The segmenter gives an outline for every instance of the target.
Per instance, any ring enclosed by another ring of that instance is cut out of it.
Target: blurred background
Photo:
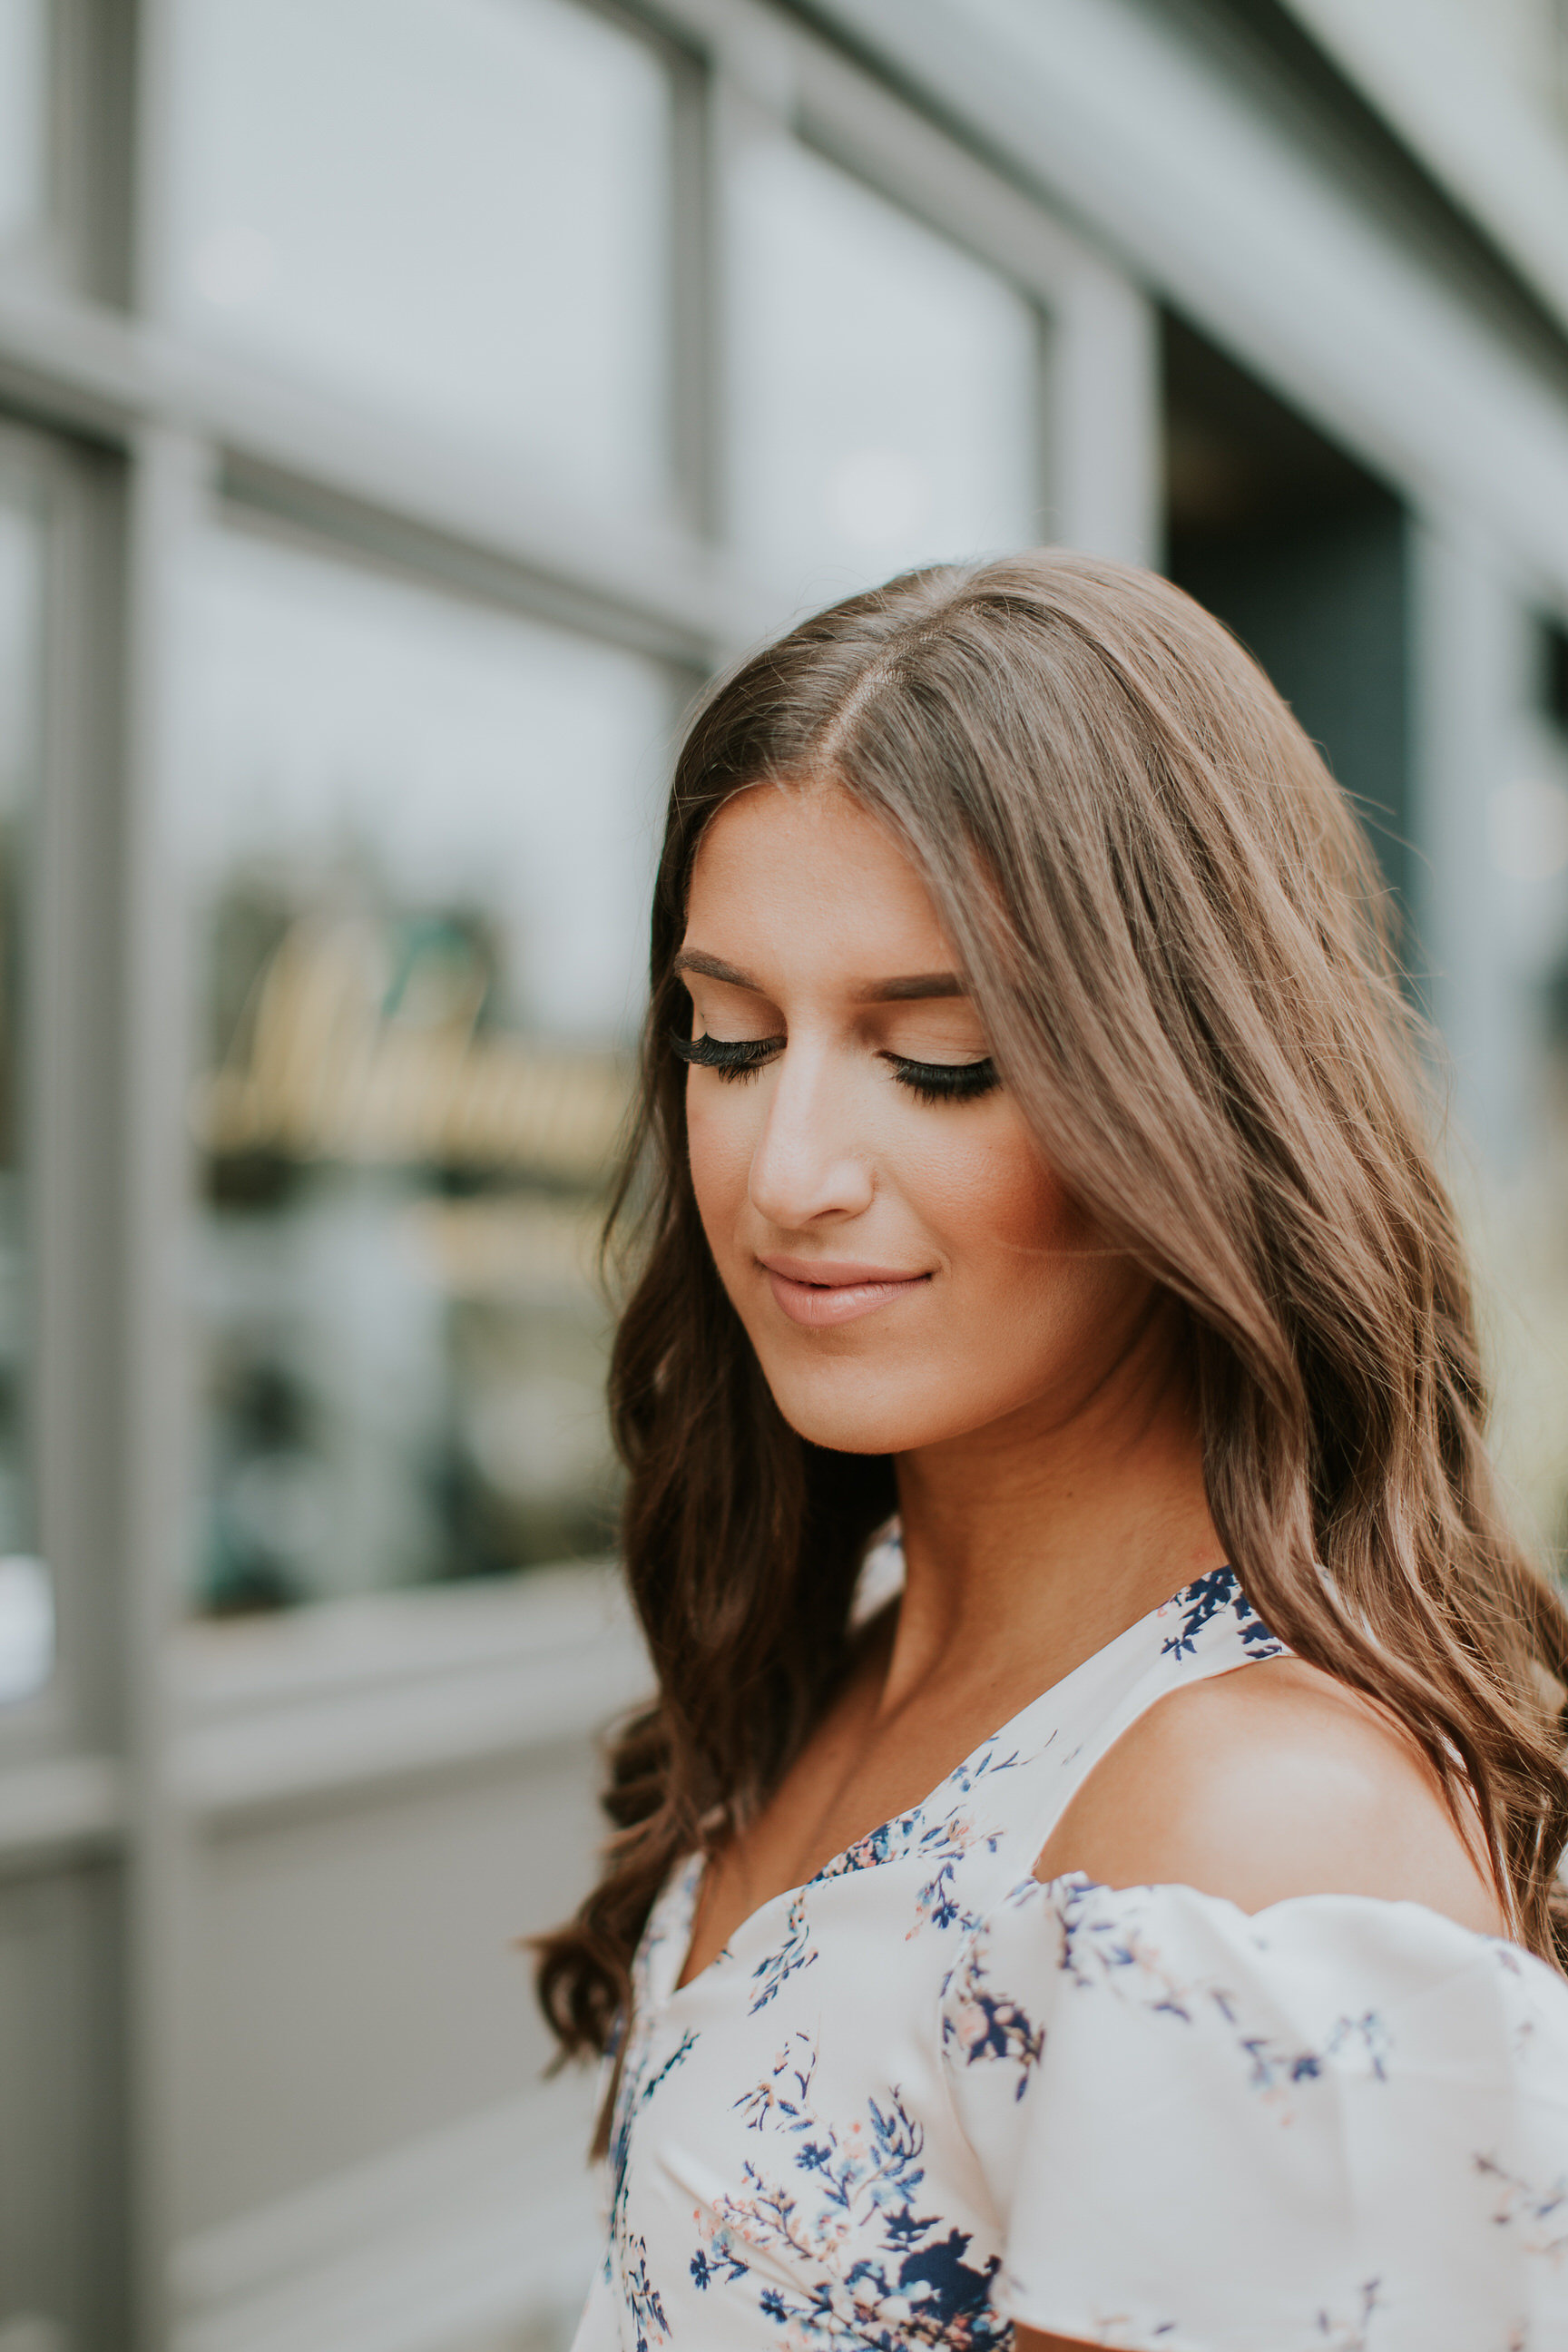
[[[793,614],[910,562],[1053,540],[1163,567],[1257,650],[1367,816],[1448,1062],[1450,1165],[1483,1263],[1503,1454],[1523,1513],[1556,1559],[1568,1534],[1568,0],[0,0],[0,2352],[544,2352],[565,2340],[595,2250],[583,2081],[550,2079],[517,1938],[567,1909],[591,1868],[595,1735],[646,1679],[607,1567],[616,1495],[599,1400],[606,1331],[589,1258],[640,1004],[645,899],[674,730],[703,676]]]

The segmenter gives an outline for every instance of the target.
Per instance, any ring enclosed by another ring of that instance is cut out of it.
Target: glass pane
[[[45,0],[0,0],[0,247],[25,242],[43,228],[47,206],[47,26]]]
[[[195,1271],[204,1371],[200,1601],[228,1610],[517,1567],[606,1549],[613,1487],[603,1416],[605,1323],[590,1265],[607,1158],[626,1101],[628,1043],[640,1002],[659,766],[669,720],[668,681],[655,665],[509,615],[236,534],[206,550],[190,607],[204,716],[185,834],[197,928],[196,1076],[191,1114],[204,1176]]]
[[[181,0],[176,132],[175,308],[188,327],[310,373],[382,408],[389,404],[603,500],[656,501],[665,489],[668,226],[671,103],[668,75],[652,49],[565,0]]]
[[[34,1696],[49,1683],[54,1668],[56,1631],[52,1580],[45,1564],[36,1558],[13,1554],[0,1557],[0,1705],[16,1703]]]
[[[917,562],[1028,544],[1037,537],[1037,327],[1036,313],[1009,283],[810,152],[782,141],[759,142],[742,158],[735,187],[731,510],[735,535],[794,599],[816,603]]]
[[[1524,1505],[1526,1531],[1538,1538],[1561,1576],[1568,1578],[1568,633],[1554,622],[1530,626],[1518,672],[1536,688],[1532,699],[1507,715],[1497,739],[1510,761],[1483,799],[1477,794],[1471,846],[1480,853],[1465,868],[1464,905],[1468,933],[1489,957],[1490,970],[1471,968],[1463,1012],[1468,1033],[1460,1039],[1471,1150],[1455,1156],[1481,1254],[1488,1348],[1496,1388],[1495,1433],[1511,1495]]]
[[[34,1538],[25,1442],[31,1307],[26,1280],[23,1135],[24,887],[27,826],[36,779],[40,728],[41,622],[44,551],[39,518],[20,506],[0,502],[0,1580],[5,1601],[22,1608],[21,1588],[30,1575],[36,1591],[39,1571],[26,1556]],[[30,1688],[46,1677],[53,1643],[42,1645],[37,1609],[33,1610]],[[19,1663],[10,1657],[10,1689],[0,1668],[0,1697],[26,1696]],[[7,1618],[7,1654],[25,1633]]]

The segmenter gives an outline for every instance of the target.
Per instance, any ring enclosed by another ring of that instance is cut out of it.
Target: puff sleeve
[[[1079,1876],[1019,1885],[969,1937],[942,1997],[942,2055],[956,2111],[996,2212],[1005,2253],[997,2302],[1009,2318],[1050,2333],[1135,2352],[1547,2352],[1568,2346],[1568,1982],[1520,1948],[1474,1934],[1418,1906],[1335,1895],[1291,1900],[1254,1916],[1183,1886],[1108,1890]]]

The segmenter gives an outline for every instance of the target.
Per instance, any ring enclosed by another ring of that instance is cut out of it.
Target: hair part
[[[1561,1708],[1568,1678],[1568,1610],[1510,1532],[1484,1443],[1487,1402],[1463,1242],[1430,1149],[1422,1030],[1400,984],[1386,891],[1346,800],[1273,686],[1224,628],[1171,583],[1131,567],[1050,550],[988,564],[918,572],[821,614],[739,667],[699,708],[677,765],[656,889],[639,1107],[607,1230],[635,1274],[611,1362],[610,1411],[627,1475],[623,1559],[658,1679],[658,1700],[614,1741],[605,1808],[614,1827],[600,1881],[573,1921],[540,1943],[539,1992],[564,2053],[608,2047],[628,2003],[632,1952],[671,1864],[746,1818],[795,1755],[844,1670],[854,1584],[868,1538],[895,1506],[891,1462],[817,1449],[784,1423],[718,1275],[700,1223],[685,1148],[685,1071],[667,1042],[690,1007],[675,971],[695,855],[718,809],[758,781],[834,782],[890,830],[920,871],[962,962],[999,1068],[1055,1172],[1120,1246],[1186,1307],[1211,1512],[1229,1559],[1258,1612],[1295,1652],[1377,1702],[1415,1740],[1462,1826],[1474,1800],[1511,1933],[1552,1958],[1555,1873],[1568,1833]]]

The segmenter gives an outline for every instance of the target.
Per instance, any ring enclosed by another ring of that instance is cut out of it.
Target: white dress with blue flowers
[[[679,1988],[701,1870],[697,1857],[678,1867],[655,1906],[636,1960],[634,2011],[612,2137],[609,2245],[574,2352],[825,2352],[825,2347],[1005,2347],[1015,2325],[1142,2352],[1568,2352],[1568,1984],[1539,1959],[1412,1904],[1330,1895],[1284,1901],[1254,1916],[1180,1885],[1110,1890],[1077,1874],[1042,1885],[1032,1865],[1068,1801],[1120,1734],[1171,1689],[1282,1653],[1226,1571],[1216,1571],[1125,1632],[991,1737],[927,1799],[751,1916],[711,1965]]]

